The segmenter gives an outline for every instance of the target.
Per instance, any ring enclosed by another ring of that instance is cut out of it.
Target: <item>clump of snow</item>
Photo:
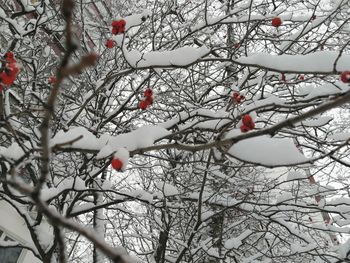
[[[308,127],[319,127],[323,126],[327,124],[333,120],[333,117],[327,116],[324,116],[320,117],[308,120],[302,121],[301,124]]]
[[[293,244],[291,245],[291,249],[292,253],[304,253],[311,250],[315,249],[318,246],[314,243],[310,243],[312,244],[309,244],[305,246],[303,246],[299,244]]]
[[[96,156],[96,159],[101,159],[105,158],[109,156],[113,153],[113,149],[109,146],[111,145],[104,145],[106,146],[102,147]]]
[[[179,193],[178,189],[174,186],[164,182],[159,182],[155,183],[156,188],[163,192],[165,196],[171,196],[178,195]]]
[[[288,192],[283,192],[285,193],[282,193],[277,196],[276,203],[281,203],[287,201],[293,200],[293,196],[292,193]]]
[[[0,155],[6,158],[11,159],[18,159],[24,155],[24,152],[22,148],[15,142],[8,147],[9,148],[1,147],[0,145]]]
[[[81,191],[86,189],[85,183],[80,177],[77,177],[73,178],[67,178],[62,181],[55,187],[46,188],[42,189],[41,193],[40,194],[41,199],[45,201],[57,196],[64,191],[69,190],[74,190]]]
[[[174,50],[168,51],[157,51],[142,53],[136,50],[128,51],[124,47],[124,55],[129,64],[134,67],[165,67],[180,66],[184,66],[188,65],[209,54],[210,50],[204,46],[197,48],[186,46]]]
[[[265,135],[263,136],[259,136],[243,140],[236,143],[229,149],[228,153],[241,160],[262,165],[270,167],[288,165],[295,165],[295,164],[307,162],[308,160],[297,148],[294,143],[292,139],[288,138],[271,138]]]
[[[97,157],[102,158],[108,156],[111,152],[117,151],[124,147],[127,151],[132,151],[140,148],[152,146],[154,141],[167,135],[171,132],[162,127],[154,126],[143,126],[131,132],[115,136],[111,136],[107,134],[103,134],[100,138],[98,138],[86,129],[83,127],[72,128],[66,132],[60,131],[51,139],[50,144],[53,147],[58,145],[65,148],[77,148],[100,151]]]
[[[336,141],[344,141],[350,139],[350,133],[338,133],[328,136],[328,139]]]
[[[347,258],[348,258],[348,253],[350,250],[350,239],[348,239],[345,243],[339,246],[338,251],[339,257],[344,259]]]
[[[299,89],[298,94],[306,97],[303,99],[308,100],[323,96],[327,96],[339,94],[343,93],[349,90],[349,86],[348,86],[343,83],[339,82],[336,82],[333,84],[328,83],[320,86],[305,86]]]
[[[120,148],[115,152],[113,157],[116,159],[120,159],[118,160],[122,161],[123,165],[121,169],[124,170],[125,170],[129,161],[129,156],[130,158],[129,151],[127,149],[123,148]]]
[[[290,71],[302,73],[328,73],[333,72],[334,63],[339,55],[339,52],[333,51],[318,51],[310,54],[302,55],[273,55],[265,53],[253,54],[249,56],[245,57],[241,57],[236,60],[237,62],[245,65],[258,66],[267,68],[271,70],[282,71],[286,72]],[[344,71],[350,69],[350,54],[343,53],[340,57],[337,64],[336,69],[338,71]]]
[[[306,175],[296,171],[290,171],[288,174],[287,179],[288,181],[293,180],[306,179],[307,177]]]
[[[131,192],[127,193],[127,194],[136,198],[140,199],[149,203],[152,203],[153,201],[153,195],[141,189],[136,189],[138,190],[134,190]]]
[[[50,248],[54,241],[54,236],[52,232],[52,231],[49,230],[47,226],[39,225],[37,225],[33,227],[33,228],[38,238],[40,245],[46,250]]]
[[[248,229],[242,233],[242,234],[237,237],[229,239],[225,241],[224,245],[226,249],[231,249],[235,248],[236,249],[240,247],[243,243],[242,241],[248,237],[248,236],[252,234],[252,231]]]

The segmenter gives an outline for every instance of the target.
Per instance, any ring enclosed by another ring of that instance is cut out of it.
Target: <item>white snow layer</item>
[[[178,195],[179,193],[178,189],[174,186],[164,182],[160,182],[155,184],[156,188],[157,188],[164,193],[165,196],[171,196]]]
[[[116,136],[112,136],[105,134],[98,138],[86,129],[82,127],[75,127],[66,132],[60,130],[51,140],[49,145],[54,146],[60,144],[65,144],[62,147],[69,148],[78,148],[90,150],[101,150],[97,157],[102,158],[110,154],[115,151],[120,151],[124,148],[129,151],[132,151],[140,148],[152,146],[156,140],[169,134],[169,131],[162,127],[144,126],[130,132]],[[64,143],[71,141],[80,137],[80,139],[69,144]]]
[[[124,55],[129,64],[133,67],[159,67],[186,66],[191,64],[195,62],[199,59],[208,54],[210,50],[204,46],[197,48],[186,46],[174,50],[168,51],[157,51],[142,53],[136,50],[128,51],[124,48]]]
[[[246,239],[248,236],[252,234],[252,231],[248,229],[242,233],[242,234],[237,237],[226,240],[224,244],[225,248],[230,249],[234,248],[236,249],[240,246],[242,245],[242,240]]]
[[[265,135],[263,136],[259,136],[243,140],[236,143],[229,149],[228,153],[240,160],[258,164],[265,166],[275,166],[292,165],[309,161],[297,148],[294,143],[292,139],[288,138],[271,138]]]
[[[331,51],[320,51],[305,55],[273,55],[265,53],[255,54],[250,55],[252,56],[238,58],[236,62],[246,65],[250,65],[254,67],[262,67],[281,72],[288,72],[311,73],[315,72],[320,73],[329,73],[333,72],[334,64],[339,55],[339,52]],[[339,71],[344,71],[350,69],[350,54],[342,54],[337,62],[335,70]]]

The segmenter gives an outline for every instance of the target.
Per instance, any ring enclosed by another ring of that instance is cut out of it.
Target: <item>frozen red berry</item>
[[[112,34],[115,35],[117,34],[119,30],[117,28],[113,27],[112,30]]]
[[[151,96],[148,97],[147,96],[145,100],[148,105],[147,106],[154,104],[153,103],[153,97]]]
[[[299,78],[299,80],[303,81],[305,79],[304,75],[300,75]]]
[[[51,85],[56,83],[57,81],[56,77],[54,76],[50,76],[48,79],[48,83],[51,84]]]
[[[255,127],[255,123],[253,122],[251,122],[248,127],[251,129],[254,129]]]
[[[145,110],[149,105],[149,103],[145,100],[143,100],[139,102],[138,106],[141,110]]]
[[[152,97],[153,93],[152,89],[148,88],[144,91],[144,96],[147,97]]]
[[[273,18],[271,22],[272,26],[276,27],[277,28],[282,25],[282,21],[280,17],[276,17],[274,18]]]
[[[123,166],[123,162],[119,159],[117,158],[113,158],[111,162],[112,167],[116,170],[120,171],[121,170]]]
[[[16,78],[19,71],[19,69],[15,63],[11,64],[7,64],[5,68],[0,74],[0,82],[2,82],[2,84],[7,85],[7,86],[12,85]]]
[[[234,98],[238,98],[239,97],[239,93],[237,92],[233,92],[232,98],[233,97]]]
[[[341,73],[340,77],[341,81],[345,83],[349,83],[350,81],[350,71],[345,71]]]
[[[242,121],[243,125],[249,127],[247,128],[253,129],[255,128],[255,124],[252,118],[249,114],[245,114],[242,118]]]
[[[16,63],[16,60],[14,58],[14,54],[12,52],[8,52],[4,54],[6,55],[4,56],[7,63]]]
[[[125,20],[114,20],[116,21],[112,21],[112,34],[116,35],[119,34],[123,33],[125,32],[125,28],[126,22]]]
[[[245,114],[242,118],[242,120],[243,124],[249,126],[247,124],[251,123],[253,121],[252,117],[248,114]]]
[[[115,21],[112,21],[111,25],[113,26],[111,27],[115,27],[119,26],[119,21],[118,20],[114,20]]]
[[[115,41],[111,39],[107,39],[109,40],[106,40],[105,45],[107,48],[113,48],[115,45]]]
[[[240,126],[241,133],[242,131],[244,133],[249,131],[251,129],[245,125],[244,125]]]
[[[245,100],[245,96],[241,95],[237,92],[233,92],[232,99],[233,99],[235,103],[239,104],[240,103],[244,100]]]

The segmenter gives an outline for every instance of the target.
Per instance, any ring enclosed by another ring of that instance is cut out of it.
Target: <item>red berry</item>
[[[105,45],[107,48],[113,48],[115,45],[115,41],[111,39],[107,39],[109,40],[106,40]]]
[[[235,92],[234,92],[232,96],[234,97],[232,98],[238,98],[239,97],[239,93]]]
[[[316,19],[316,15],[313,15],[311,18],[311,20],[315,20]]]
[[[112,34],[115,35],[118,33],[118,29],[115,27],[113,27],[112,30]]]
[[[55,76],[50,76],[48,80],[48,83],[50,84],[54,84],[58,81],[57,80]]]
[[[250,129],[254,129],[255,128],[255,124],[256,123],[252,122],[248,125],[247,125]]]
[[[244,125],[240,126],[241,133],[242,131],[244,133],[249,131],[251,129],[245,125]]]
[[[305,79],[303,75],[300,75],[299,80],[303,81]]]
[[[10,75],[5,72],[1,72],[3,73],[0,73],[0,79],[3,84],[8,86],[13,84],[13,83],[15,79],[16,78],[12,76],[14,75]]]
[[[281,76],[281,80],[284,81],[286,81],[286,77],[285,74],[282,74]]]
[[[125,33],[125,29],[126,21],[124,20],[115,20],[117,21],[112,21],[112,34],[116,35],[118,34]]]
[[[153,97],[149,96],[151,97],[146,97],[146,100],[145,100],[148,105],[147,106],[154,104],[153,103]]]
[[[245,96],[244,95],[240,95],[240,100],[245,100]]]
[[[116,158],[117,159],[112,159],[111,164],[114,169],[120,171],[122,169],[123,165],[123,163],[120,159]]]
[[[255,125],[252,118],[249,114],[245,114],[242,118],[242,119],[243,126],[246,126],[250,128],[251,129],[255,128]]]
[[[244,124],[249,123],[253,121],[251,116],[249,114],[245,114],[242,118],[243,125]]]
[[[349,83],[350,81],[350,71],[345,71],[341,73],[340,77],[341,81],[345,83]]]
[[[138,106],[141,110],[145,110],[149,104],[146,100],[143,100],[139,102]]]
[[[271,23],[272,25],[273,26],[277,28],[282,25],[282,21],[280,17],[276,17],[274,18],[273,18]]]
[[[9,52],[5,53],[5,58],[6,62],[11,63],[15,63],[16,61],[14,58],[14,54],[12,52]]]
[[[11,63],[13,64],[7,64],[4,70],[0,74],[0,81],[5,85],[12,85],[16,78],[19,71],[19,69],[15,63]]]
[[[153,91],[149,88],[144,91],[144,96],[147,97],[152,97],[153,93]]]
[[[123,20],[119,20],[120,25],[123,27],[125,27],[126,23],[126,21],[122,19]]]

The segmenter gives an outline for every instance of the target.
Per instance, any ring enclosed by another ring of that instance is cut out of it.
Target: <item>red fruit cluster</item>
[[[121,170],[123,166],[123,162],[119,159],[117,158],[113,158],[111,162],[111,166],[114,167],[112,168],[118,171],[120,171]]]
[[[243,95],[241,95],[237,92],[233,92],[232,98],[234,102],[238,104],[241,103],[244,99],[245,101],[245,96]]]
[[[111,39],[107,39],[109,40],[106,40],[105,45],[108,49],[109,47],[109,49],[114,47],[115,45],[115,41]]]
[[[19,69],[16,63],[16,61],[12,52],[7,52],[4,57],[6,62],[4,69],[0,72],[0,83],[6,86],[8,86],[12,85],[16,78],[19,72]]]
[[[282,21],[280,17],[276,17],[274,18],[273,18],[271,22],[272,26],[276,27],[277,28],[282,25]]]
[[[299,80],[303,81],[305,79],[304,75],[300,75],[299,78]]]
[[[121,34],[125,33],[125,29],[126,21],[124,20],[116,20],[112,22],[112,34],[117,35],[117,34]]]
[[[244,116],[243,114],[242,121],[242,126],[240,128],[241,132],[247,132],[255,128],[255,124],[252,118],[249,114],[245,114]]]
[[[149,88],[144,91],[144,93],[145,99],[141,101],[140,100],[138,107],[143,110],[144,110],[149,106],[152,104],[153,104],[153,91]]]
[[[341,73],[340,77],[341,81],[345,83],[349,83],[350,81],[350,71],[345,71]]]

